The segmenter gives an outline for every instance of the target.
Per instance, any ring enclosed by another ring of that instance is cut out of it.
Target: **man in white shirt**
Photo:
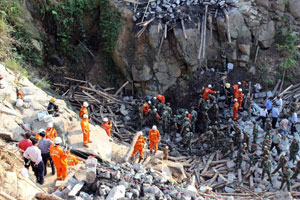
[[[284,118],[280,121],[279,126],[277,130],[279,131],[279,133],[283,135],[284,139],[285,139],[288,132],[288,127],[289,121],[286,117],[285,115]]]
[[[277,129],[275,135],[273,135],[272,142],[270,149],[271,152],[274,147],[275,147],[277,151],[277,153],[279,156],[281,152],[280,148],[280,144],[282,136],[281,135]]]
[[[268,114],[268,112],[266,106],[263,106],[261,110],[260,109],[259,119],[258,117],[257,121],[262,120],[262,125],[263,123],[262,127],[264,129],[265,128],[265,124]]]
[[[282,97],[277,96],[275,100],[275,103],[279,110],[280,113],[282,110],[283,102],[281,98]]]
[[[291,119],[291,134],[294,135],[294,132],[298,131],[296,129],[296,125],[298,121],[298,118],[296,110],[295,112],[293,112]]]
[[[32,144],[33,146],[27,148],[25,152],[24,153],[24,157],[30,160],[31,160],[31,165],[37,180],[37,182],[41,184],[41,186],[44,182],[44,165],[41,154],[41,150],[37,147],[38,143],[38,141],[35,137],[33,140],[32,138]]]

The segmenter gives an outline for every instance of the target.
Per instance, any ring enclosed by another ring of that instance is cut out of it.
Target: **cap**
[[[43,129],[39,129],[38,133],[39,131],[39,133],[44,132],[46,131]]]
[[[152,128],[153,130],[157,130],[157,126],[155,125],[153,125]]]
[[[83,105],[84,107],[88,107],[89,106],[88,102],[84,102]]]
[[[151,104],[151,101],[148,101],[148,104]]]
[[[210,84],[209,83],[208,88],[211,88],[213,86]]]
[[[103,118],[103,122],[108,122],[108,118],[104,117],[106,118]]]
[[[53,123],[51,122],[50,121],[47,125],[48,128],[53,128]]]

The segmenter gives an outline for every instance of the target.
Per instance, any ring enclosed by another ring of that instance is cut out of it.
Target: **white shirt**
[[[37,164],[42,161],[41,150],[36,146],[30,146],[32,147],[28,147],[24,153],[24,157],[28,159],[29,159],[36,164]]]
[[[287,120],[289,119],[282,119],[279,125],[279,128],[285,130],[287,130],[289,121]]]
[[[275,134],[273,137],[273,143],[278,144],[281,140],[282,136],[279,134]]]
[[[281,112],[282,108],[283,102],[281,98],[279,99],[276,98],[275,103],[279,108],[279,112]]]
[[[267,117],[267,113],[268,113],[267,109],[261,109],[260,112],[260,116],[263,117]]]
[[[298,121],[297,113],[295,111],[292,115],[291,119],[291,123],[297,123]]]

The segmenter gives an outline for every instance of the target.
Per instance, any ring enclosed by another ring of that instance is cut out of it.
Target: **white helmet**
[[[241,82],[238,82],[238,85],[241,85]]]
[[[157,126],[155,125],[153,125],[152,128],[152,130],[157,130]]]
[[[151,101],[148,101],[148,104],[151,104]]]
[[[88,102],[84,102],[83,105],[84,107],[88,107],[89,106]]]
[[[242,88],[239,88],[239,92],[242,92]]]
[[[39,129],[38,133],[45,132],[45,130],[43,129]]]
[[[55,139],[54,137],[54,142],[55,144],[59,144],[63,142],[62,141],[61,137],[56,137]]]
[[[154,111],[157,112],[157,109],[155,107]]]
[[[284,152],[279,156],[286,156],[286,153]]]
[[[186,111],[185,114],[188,114],[188,111]]]
[[[47,128],[53,128],[53,124],[54,123],[50,122],[47,124]]]
[[[103,122],[108,122],[108,118],[104,117],[106,118],[103,118]]]
[[[88,117],[87,113],[86,115],[85,113],[83,116],[84,119],[87,119]]]
[[[158,99],[156,98],[158,97],[153,97],[154,100]]]
[[[235,97],[234,101],[237,102],[237,99]]]
[[[142,131],[140,131],[139,134],[141,136],[143,136],[144,135]]]
[[[209,83],[208,88],[212,88],[212,85],[210,84]]]

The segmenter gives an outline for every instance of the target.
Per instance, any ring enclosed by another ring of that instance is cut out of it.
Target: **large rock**
[[[270,3],[269,0],[256,0],[257,4],[258,5],[263,7],[267,9],[270,7]]]
[[[263,48],[267,48],[270,47],[273,41],[273,39],[275,35],[275,26],[274,21],[270,21],[266,24],[264,24],[259,28],[258,33],[258,40],[261,44]]]
[[[289,11],[296,19],[299,18],[300,18],[300,1],[298,0],[289,0]]]
[[[120,186],[116,186],[111,190],[106,198],[106,200],[117,200],[125,197],[125,191],[126,189],[124,185],[118,185]]]
[[[89,148],[84,147],[83,144],[83,135],[80,124],[80,121],[76,121],[78,122],[73,122],[70,127],[67,131],[67,141],[70,146],[74,149],[75,149],[88,153],[92,153],[93,151],[97,151],[98,156],[105,161],[109,161],[111,160],[112,148],[110,141],[109,142],[110,139],[104,129],[98,126],[95,126],[90,124],[90,138],[92,142],[93,143],[89,143]]]

